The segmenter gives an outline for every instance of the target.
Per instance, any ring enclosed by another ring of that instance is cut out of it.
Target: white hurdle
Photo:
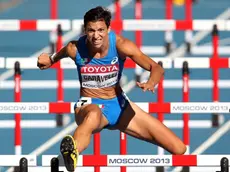
[[[219,113],[224,113],[229,114],[230,112],[230,102],[168,102],[162,103],[142,102],[133,102],[137,105],[143,110],[147,112],[148,113],[169,113],[173,114],[182,113],[200,114]],[[55,113],[74,113],[74,108],[75,102],[64,102],[60,103],[54,102],[0,102],[0,114],[29,113],[31,114],[36,113],[42,114]]]
[[[162,62],[165,69],[176,68],[182,68],[183,61],[187,61],[189,65],[189,68],[210,68],[210,64],[211,58],[207,57],[183,57],[171,59],[163,57],[161,58],[151,57],[152,59],[158,63],[160,61]],[[0,68],[3,68],[10,69],[14,68],[15,63],[17,60],[20,64],[20,68],[23,69],[38,69],[37,64],[37,58],[35,57],[31,58],[21,57],[0,57]],[[72,60],[68,58],[61,60],[61,68],[66,69],[76,69],[76,66]],[[218,59],[221,61],[225,68],[230,68],[230,57],[226,57],[228,58],[224,58]],[[134,64],[129,60],[131,59],[127,59],[127,66],[129,66],[129,68],[139,68],[139,66]]]
[[[183,166],[189,166],[210,167],[216,167],[220,166],[220,162],[223,157],[230,159],[230,155],[100,155],[96,156],[92,155],[80,155],[79,157],[77,166],[81,167],[88,166],[97,166],[118,167],[124,166],[131,167],[153,167],[162,166],[166,167]],[[57,155],[43,155],[42,158],[42,166],[50,166],[50,162],[52,158],[56,157],[60,157]],[[63,160],[61,157],[59,160],[61,165]]]
[[[24,157],[25,158],[26,158],[28,162],[28,166],[37,166],[37,159],[36,155],[0,155],[0,166],[8,167],[9,166],[19,166],[20,159]]]
[[[75,171],[87,172],[94,171],[93,166],[100,166],[103,172],[112,171],[112,172],[119,171],[119,167],[123,166],[130,167],[126,170],[130,172],[133,171],[140,171],[139,172],[143,170],[147,172],[152,172],[156,169],[154,168],[159,166],[170,167],[180,166],[201,167],[212,167],[212,169],[218,169],[214,167],[218,167],[220,170],[221,163],[224,159],[227,163],[230,158],[230,155],[100,155],[96,156],[92,155],[80,155],[78,161],[78,167]],[[24,157],[27,159],[28,163],[27,167],[29,172],[36,172],[40,171],[45,172],[52,171],[50,170],[55,167],[51,165],[51,160],[56,157],[61,157],[57,155],[42,155],[42,161],[41,166],[36,166],[36,157],[31,155],[20,156],[12,155],[0,155],[0,166],[18,166],[21,158]],[[62,171],[66,171],[62,158],[58,158],[59,164],[58,168]],[[228,165],[229,166],[228,162],[225,167]],[[57,166],[57,162],[55,165]]]

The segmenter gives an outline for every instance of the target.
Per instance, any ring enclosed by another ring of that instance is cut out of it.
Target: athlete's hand
[[[42,70],[49,68],[52,64],[51,60],[49,56],[50,55],[46,53],[42,53],[38,58],[37,62],[37,66]]]
[[[137,86],[141,88],[144,92],[146,91],[150,91],[154,93],[154,84],[149,82],[147,82],[143,83],[137,82]]]

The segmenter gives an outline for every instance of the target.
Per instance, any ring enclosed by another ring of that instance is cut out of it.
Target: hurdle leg
[[[224,156],[221,160],[221,165],[220,163],[221,167],[221,172],[229,172],[229,162],[227,158],[225,157]]]
[[[23,158],[20,159],[19,172],[28,172],[28,163],[27,159],[23,157]]]
[[[188,166],[184,166],[181,171],[182,172],[189,172],[190,171],[190,167]]]
[[[156,172],[164,172],[164,167],[160,166],[161,167],[156,167]]]
[[[54,157],[55,158],[52,158],[50,163],[51,165],[51,172],[59,172],[59,162],[58,158]]]

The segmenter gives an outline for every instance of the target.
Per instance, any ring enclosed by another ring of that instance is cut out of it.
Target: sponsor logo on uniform
[[[114,57],[112,61],[111,60],[111,64],[114,64],[118,62],[118,57]]]
[[[104,66],[98,65],[88,65],[81,68],[81,73],[106,73],[118,71],[119,69],[118,65],[102,65]]]
[[[103,88],[112,86],[117,83],[118,79],[118,76],[119,68],[118,64],[112,64],[110,65],[86,65],[81,68],[82,80],[82,87],[89,88]]]

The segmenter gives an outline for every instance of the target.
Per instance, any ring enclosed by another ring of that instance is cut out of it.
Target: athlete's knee
[[[182,142],[177,143],[174,147],[173,150],[173,152],[172,153],[176,155],[182,155],[186,152],[187,148],[185,144]]]
[[[94,108],[96,109],[93,109],[87,112],[86,116],[84,118],[83,123],[84,123],[93,128],[97,128],[100,124],[101,119],[102,115],[100,109],[98,108]]]
[[[88,123],[99,123],[101,118],[101,116],[100,112],[95,111],[92,111],[88,112],[88,113],[85,118],[85,121]]]
[[[94,124],[100,123],[101,113],[101,111],[99,107],[95,105],[96,106],[92,105],[88,105],[90,106],[84,108],[77,111],[75,109],[75,120],[78,126],[79,125],[83,123],[83,122],[89,124],[93,125]]]

